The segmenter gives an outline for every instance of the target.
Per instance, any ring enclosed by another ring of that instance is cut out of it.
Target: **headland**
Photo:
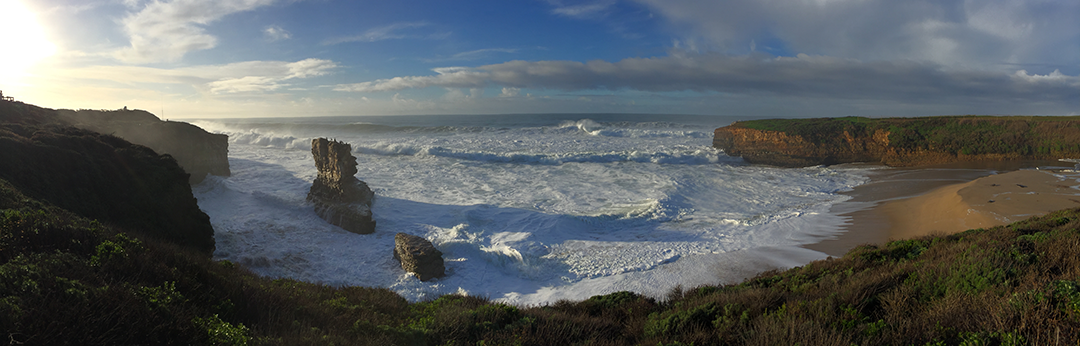
[[[1054,160],[1065,157],[1080,157],[1080,117],[1046,117],[1024,116],[997,117],[983,116],[940,116],[915,118],[866,118],[862,117],[799,119],[777,119],[740,121],[715,130],[713,145],[731,156],[741,156],[746,162],[788,167],[799,167],[859,162],[879,163],[896,167],[911,167],[958,162],[1025,160]]]
[[[159,153],[172,155],[190,176],[190,183],[195,184],[200,182],[208,175],[227,176],[231,174],[228,161],[228,136],[221,134],[213,134],[189,123],[173,121],[164,121],[144,110],[130,110],[125,108],[118,110],[70,110],[64,109],[56,110],[57,119],[64,124],[101,133],[113,135],[134,143],[148,147]]]
[[[891,239],[904,239],[930,234],[950,234],[968,229],[1000,225],[1055,210],[1077,206],[1071,194],[1080,190],[1062,188],[1065,178],[1040,172],[1017,172],[991,176],[997,173],[1041,166],[1072,168],[1055,160],[1080,157],[1080,117],[999,116],[939,116],[913,118],[873,118],[857,117],[802,119],[775,119],[740,121],[715,130],[714,146],[731,156],[741,156],[746,162],[787,167],[864,163],[916,168],[909,170],[886,170],[872,175],[870,184],[856,188],[851,202],[838,206],[840,212],[853,218],[842,236],[806,247],[836,255],[862,243],[882,244]]]

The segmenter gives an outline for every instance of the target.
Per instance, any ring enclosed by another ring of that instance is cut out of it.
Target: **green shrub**
[[[646,337],[667,336],[676,336],[698,330],[715,329],[719,332],[735,329],[748,323],[750,319],[749,311],[737,304],[727,304],[722,306],[713,302],[709,302],[702,305],[694,306],[686,310],[676,311],[665,313],[655,313],[649,316],[644,329]]]
[[[1008,332],[966,332],[961,334],[961,339],[960,346],[978,346],[989,345],[1012,346],[1024,346],[1028,344],[1024,337],[1016,333]]]
[[[115,236],[116,241],[109,240],[105,240],[98,244],[95,249],[95,253],[91,258],[89,263],[93,266],[100,266],[112,260],[123,260],[128,258],[128,253],[134,251],[142,251],[142,245],[140,241],[129,237],[122,233]]]
[[[610,309],[615,308],[627,303],[639,300],[643,298],[641,295],[627,291],[622,291],[604,295],[600,295],[592,296],[584,302],[595,304],[602,309]]]
[[[182,303],[186,300],[182,294],[176,290],[175,282],[168,281],[159,286],[149,287],[142,287],[137,291],[137,295],[144,299],[149,306],[154,309],[168,309],[170,305]]]
[[[1052,283],[1052,295],[1055,303],[1063,310],[1068,313],[1072,313],[1079,317],[1080,317],[1080,285],[1077,281],[1065,280],[1057,280]]]
[[[251,341],[250,332],[247,327],[242,324],[234,325],[222,320],[216,314],[206,318],[195,317],[191,322],[198,328],[205,331],[211,345],[238,346],[246,345]]]
[[[887,244],[888,257],[894,259],[914,259],[924,252],[927,248],[927,241],[921,240],[901,240],[897,241],[892,241]]]

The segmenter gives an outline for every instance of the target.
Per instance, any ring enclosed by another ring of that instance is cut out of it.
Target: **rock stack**
[[[435,248],[430,241],[420,237],[403,233],[397,233],[395,236],[394,258],[400,261],[403,269],[408,272],[414,273],[420,280],[424,281],[445,276],[445,269],[441,251]]]
[[[356,159],[351,153],[351,145],[342,142],[318,138],[312,140],[312,152],[318,172],[308,195],[307,199],[315,204],[315,210],[318,215],[332,224],[354,233],[367,234],[374,232],[375,224],[370,210],[374,194],[367,184],[355,178],[357,164]]]

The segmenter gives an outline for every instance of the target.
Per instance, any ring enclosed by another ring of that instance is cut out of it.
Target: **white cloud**
[[[1030,83],[1038,83],[1042,82],[1053,83],[1070,83],[1076,86],[1076,77],[1069,76],[1062,74],[1058,69],[1046,75],[1030,74],[1025,70],[1018,70],[1012,77],[1019,80]]]
[[[104,2],[97,1],[74,5],[58,5],[48,8],[44,13],[51,14],[59,13],[73,15],[77,14],[97,8],[105,4]]]
[[[267,27],[263,30],[265,38],[271,42],[276,41],[285,40],[291,38],[291,34],[286,30],[276,25],[272,25]]]
[[[482,49],[458,53],[450,57],[451,60],[472,60],[482,58],[487,56],[491,53],[514,53],[518,51],[517,49],[501,48],[489,48],[487,49]]]
[[[282,82],[289,80],[314,77],[328,74],[330,70],[336,68],[337,64],[332,61],[312,58],[290,63],[278,62],[269,62],[262,75],[247,75],[237,78],[227,78],[208,83],[211,93],[219,94],[226,93],[261,92],[272,91],[290,85]]]
[[[272,4],[276,0],[174,0],[169,2],[155,1],[147,3],[140,11],[128,15],[121,21],[124,31],[130,39],[130,46],[121,49],[114,54],[120,60],[130,63],[148,63],[177,61],[190,51],[210,49],[217,45],[217,38],[205,32],[205,26],[230,14],[246,11]],[[138,6],[133,1],[129,6]]]
[[[425,36],[414,34],[406,34],[401,32],[411,29],[429,26],[430,24],[423,22],[403,22],[370,29],[360,34],[351,36],[328,39],[323,42],[324,45],[332,45],[351,42],[373,42],[394,39],[419,38],[424,38]]]
[[[418,111],[423,112],[437,108],[441,102],[436,102],[429,100],[418,100],[409,98],[404,96],[399,93],[395,93],[390,99],[389,106],[400,110],[413,111]]]
[[[552,12],[559,15],[578,18],[589,18],[601,15],[617,2],[613,0],[587,1],[581,3],[567,4],[563,1],[552,0],[548,2],[555,6]]]
[[[332,61],[312,58],[290,63],[272,62],[274,66],[269,68],[266,75],[247,75],[237,78],[227,78],[208,83],[210,92],[215,94],[230,93],[259,92],[273,91],[289,85],[281,82],[293,79],[320,76],[328,74],[330,70],[338,66]],[[292,88],[289,90],[303,90],[303,88]]]
[[[514,97],[520,94],[520,88],[508,87],[503,87],[501,92],[500,97]]]
[[[287,79],[298,78],[307,78],[316,76],[320,76],[328,74],[329,70],[339,67],[335,62],[328,60],[311,58],[286,64],[289,73],[286,77]]]
[[[234,63],[223,65],[204,65],[172,69],[132,66],[94,66],[76,69],[55,71],[58,74],[86,80],[99,80],[127,84],[145,83],[156,84],[185,84],[194,86],[198,89],[204,89],[214,94],[268,92],[291,86],[287,81],[325,75],[338,66],[334,61],[311,58],[295,62],[275,61],[253,61]]]
[[[420,59],[421,61],[429,63],[456,61],[466,61],[477,60],[487,58],[498,53],[515,53],[519,51],[519,49],[509,48],[484,48],[486,49],[481,49],[457,53],[451,56],[429,59]]]
[[[139,6],[142,2],[141,0],[120,0],[120,2],[129,8],[135,8]]]
[[[456,102],[467,100],[470,97],[467,95],[460,89],[448,88],[447,87],[446,92],[443,96],[443,99],[447,101]]]
[[[284,79],[264,76],[245,76],[238,78],[227,79],[211,82],[208,85],[211,92],[216,94],[225,93],[254,92],[259,91],[263,92],[268,91],[272,91],[280,88],[285,85],[278,83]]]
[[[390,79],[382,79],[371,82],[367,82],[352,84],[344,84],[335,86],[334,90],[339,91],[368,92],[391,91],[415,88],[424,88],[432,86],[455,88],[481,88],[488,84],[488,73],[465,67],[446,67],[433,69],[438,75],[433,76],[419,76],[397,77]]]
[[[611,33],[628,40],[638,40],[646,37],[644,30],[653,25],[653,14],[625,4],[619,4],[618,0],[546,0],[552,7],[551,13],[559,16],[581,20],[587,20],[596,21],[606,26]]]

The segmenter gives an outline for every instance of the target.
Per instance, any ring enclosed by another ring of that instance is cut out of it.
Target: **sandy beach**
[[[933,167],[917,169],[883,169],[881,173],[871,177],[871,182],[849,193],[854,198],[840,206],[840,213],[850,218],[842,234],[804,247],[836,256],[842,255],[855,246],[868,243],[881,244],[889,240],[911,238],[931,234],[948,234],[975,228],[983,228],[1006,224],[1057,210],[1080,206],[1080,174],[1072,170],[1068,163],[1042,161],[960,166]]]
[[[889,235],[892,239],[904,239],[930,234],[948,234],[975,228],[991,227],[1010,223],[1057,210],[1080,206],[1079,174],[1075,172],[1032,170],[1020,170],[981,178],[967,183],[944,186],[921,196],[885,203],[880,207],[888,217],[891,225]]]

